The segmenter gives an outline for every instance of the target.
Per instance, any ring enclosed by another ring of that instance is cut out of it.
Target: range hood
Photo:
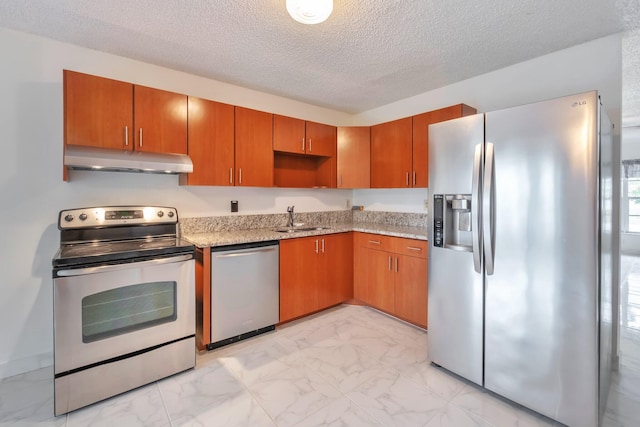
[[[193,163],[188,155],[117,150],[94,147],[89,147],[70,145],[65,147],[64,165],[71,169],[107,171],[117,171],[147,173],[172,174],[189,173],[193,172]]]

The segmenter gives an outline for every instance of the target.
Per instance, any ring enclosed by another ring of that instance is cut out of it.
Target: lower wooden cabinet
[[[364,233],[355,233],[354,240],[355,249],[354,290],[354,297],[372,306],[420,326],[427,328],[427,242],[425,241]]]
[[[352,233],[341,233],[327,235],[280,240],[280,323],[289,320],[341,303],[353,297],[352,279],[353,275],[353,246]]]

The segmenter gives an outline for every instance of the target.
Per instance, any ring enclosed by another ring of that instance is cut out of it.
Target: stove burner
[[[177,238],[177,212],[167,218],[159,212],[175,212],[174,208],[144,207],[126,207],[127,211],[157,211],[159,215],[137,218],[135,223],[131,223],[131,219],[117,219],[95,225],[88,224],[81,226],[77,224],[72,227],[65,223],[67,215],[78,217],[84,212],[103,211],[112,212],[126,210],[122,207],[102,207],[98,208],[86,208],[63,211],[59,217],[59,227],[61,231],[61,243],[60,248],[53,260],[53,267],[63,267],[93,265],[104,263],[126,263],[145,259],[169,256],[176,254],[194,252],[194,245]]]

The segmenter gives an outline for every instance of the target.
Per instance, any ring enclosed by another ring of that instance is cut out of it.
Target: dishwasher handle
[[[246,249],[242,250],[233,250],[226,252],[220,252],[215,255],[216,258],[226,258],[237,257],[250,256],[262,253],[274,251],[276,250],[276,247],[271,246],[269,247],[259,248],[248,251]]]

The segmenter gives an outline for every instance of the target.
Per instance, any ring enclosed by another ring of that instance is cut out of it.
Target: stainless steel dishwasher
[[[278,240],[252,243],[211,248],[211,343],[206,346],[209,350],[275,329],[275,325],[279,320],[279,251]]]

